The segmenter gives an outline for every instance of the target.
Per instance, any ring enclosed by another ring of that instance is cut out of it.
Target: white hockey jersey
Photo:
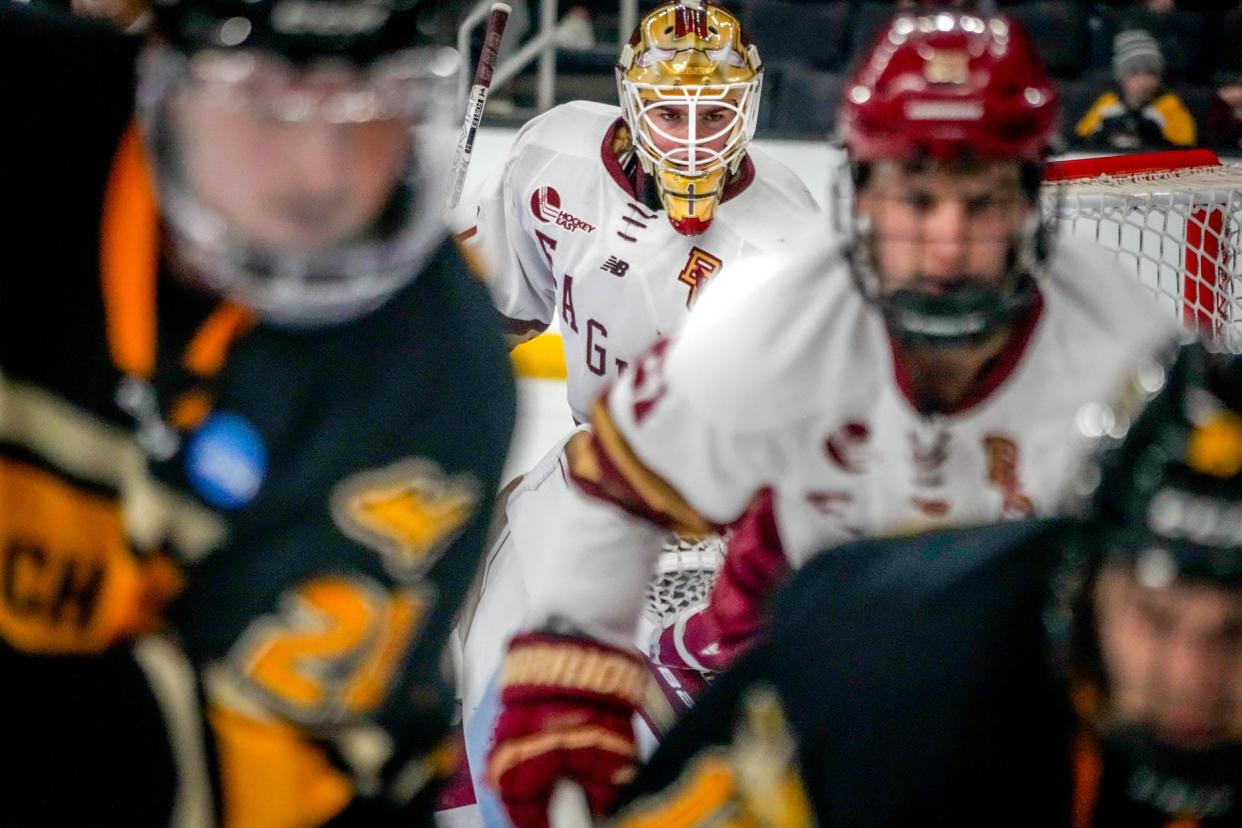
[[[666,349],[657,349],[614,385],[606,401],[607,419],[625,444],[624,453],[644,465],[656,487],[667,483],[700,515],[723,525],[740,517],[760,489],[771,488],[775,522],[785,554],[796,567],[818,551],[856,537],[899,533],[1051,513],[1089,444],[1076,438],[1075,419],[1085,402],[1112,400],[1133,368],[1177,336],[1177,322],[1103,249],[1081,239],[1063,238],[1057,246],[1049,277],[1039,283],[1042,298],[970,403],[949,415],[923,416],[910,401],[881,316],[858,294],[840,252],[822,247],[787,264],[759,262],[711,291]],[[560,615],[597,634],[625,642],[639,602],[621,591],[620,583],[641,584],[642,576],[621,575],[623,570],[649,571],[647,535],[630,517],[575,490],[561,517],[548,530],[547,562],[532,598],[536,619]],[[629,521],[636,543],[623,543],[619,523]],[[609,583],[608,590],[589,586],[594,577]]]
[[[542,331],[558,318],[568,369],[568,398],[575,417],[584,422],[597,395],[658,338],[678,327],[708,280],[714,280],[741,259],[780,250],[809,221],[815,232],[823,232],[818,206],[800,179],[782,164],[752,147],[736,179],[730,184],[707,232],[691,238],[676,233],[662,210],[653,210],[638,200],[611,147],[621,122],[618,107],[577,101],[560,106],[524,125],[503,167],[466,201],[477,204],[477,231],[472,240],[488,266],[493,297],[512,334]]]

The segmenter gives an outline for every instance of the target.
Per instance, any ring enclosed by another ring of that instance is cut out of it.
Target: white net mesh
[[[671,620],[678,612],[706,601],[724,559],[725,539],[715,534],[698,540],[687,539],[672,535],[665,541],[656,565],[656,571],[648,589],[645,610],[648,620],[659,629]]]
[[[1091,237],[1114,252],[1172,313],[1224,350],[1242,353],[1242,285],[1237,278],[1242,262],[1242,165],[1225,164],[1126,173],[1119,171],[1066,181],[1061,187],[1046,187],[1046,209],[1055,210],[1062,232]],[[1136,168],[1150,167],[1161,155],[1134,156]]]

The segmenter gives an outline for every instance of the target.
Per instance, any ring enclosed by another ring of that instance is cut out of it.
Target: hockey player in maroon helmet
[[[1006,19],[950,11],[897,15],[846,86],[842,127],[850,164],[835,218],[847,240],[761,261],[707,293],[684,327],[622,376],[592,410],[592,432],[576,435],[567,448],[572,486],[549,523],[540,571],[531,580],[529,631],[509,644],[489,776],[521,824],[536,824],[557,779],[576,777],[601,807],[633,759],[627,715],[639,693],[632,640],[653,558],[659,536],[669,528],[705,533],[750,514],[737,532],[754,534],[750,556],[727,555],[712,606],[667,628],[655,644],[657,658],[712,667],[744,645],[782,571],[848,539],[1052,513],[1066,476],[1084,449],[1071,439],[1076,412],[1088,401],[1109,397],[1134,364],[1178,335],[1176,324],[1104,249],[1074,238],[1055,240],[1039,209],[1041,166],[1056,121],[1057,97],[1026,36]]]

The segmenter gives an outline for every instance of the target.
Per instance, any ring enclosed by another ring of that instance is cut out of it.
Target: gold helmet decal
[[[736,17],[721,7],[699,0],[679,0],[661,5],[644,17],[620,56],[617,73],[622,112],[644,171],[655,179],[662,203],[677,231],[693,236],[707,229],[730,175],[738,171],[755,130],[762,79],[762,65],[756,48],[748,42]]]

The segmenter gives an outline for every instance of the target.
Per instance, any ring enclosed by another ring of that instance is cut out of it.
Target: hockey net
[[[725,541],[721,535],[710,535],[698,540],[670,535],[664,543],[656,564],[656,572],[648,587],[645,609],[648,621],[658,629],[671,622],[681,611],[706,603],[724,557]]]
[[[1056,212],[1060,232],[1090,237],[1115,253],[1120,261],[1175,315],[1221,350],[1242,353],[1242,283],[1238,278],[1242,262],[1242,165],[1224,164],[1207,150],[1189,150],[1055,162],[1048,167],[1045,191],[1045,209]]]

